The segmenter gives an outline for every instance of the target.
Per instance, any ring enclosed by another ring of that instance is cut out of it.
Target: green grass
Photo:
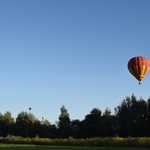
[[[118,148],[102,147],[77,147],[61,146],[42,146],[26,145],[12,145],[6,144],[8,145],[3,144],[5,145],[0,145],[0,150],[149,150],[149,148]]]

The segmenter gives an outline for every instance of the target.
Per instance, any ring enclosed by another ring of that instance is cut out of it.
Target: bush
[[[61,146],[80,146],[97,147],[137,147],[150,148],[150,137],[135,138],[131,137],[127,138],[116,137],[108,138],[107,137],[103,138],[100,137],[96,138],[78,139],[75,139],[71,137],[63,139],[62,138],[56,139],[44,138],[40,138],[37,136],[34,138],[25,138],[18,136],[10,136],[10,135],[5,138],[1,137],[0,138],[0,143],[13,144],[26,144],[43,145]]]

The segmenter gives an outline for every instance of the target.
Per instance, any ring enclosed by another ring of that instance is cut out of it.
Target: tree
[[[147,114],[146,127],[147,130],[146,135],[147,137],[150,136],[150,97],[147,101]]]
[[[118,131],[119,135],[124,137],[125,136],[136,136],[134,137],[142,136],[146,136],[148,130],[147,129],[147,111],[147,105],[146,101],[144,101],[141,97],[138,101],[136,98],[132,93],[131,99],[130,97],[126,97],[126,99],[122,101],[121,105],[116,108],[115,108],[117,120],[118,124],[117,123]]]
[[[81,121],[77,119],[76,120],[72,120],[71,123],[71,132],[70,136],[74,138],[79,138],[80,134],[79,128],[80,130]]]
[[[141,98],[142,99],[138,100],[136,107],[135,119],[134,120],[135,124],[134,128],[136,129],[136,133],[135,131],[136,135],[134,136],[141,136],[139,137],[146,136],[147,130],[146,125],[147,127],[147,105],[146,101],[145,101]]]
[[[16,119],[16,131],[17,135],[24,137],[33,137],[35,136],[31,133],[33,133],[32,131],[34,122],[38,121],[37,120],[33,114],[31,113],[23,112],[23,111],[19,113]]]
[[[64,105],[60,108],[61,113],[58,119],[59,119],[58,124],[58,129],[59,127],[58,132],[60,136],[60,137],[65,138],[69,137],[70,133],[70,121],[69,114],[67,110]]]
[[[104,112],[102,116],[101,117],[101,125],[102,123],[101,128],[101,136],[106,137],[106,136],[109,137],[115,136],[116,132],[116,117],[113,115],[111,115],[111,110],[107,107]]]
[[[117,119],[117,134],[120,136],[126,137],[127,136],[132,136],[133,133],[134,135],[133,125],[134,127],[135,112],[133,112],[137,109],[135,108],[137,101],[136,97],[132,94],[131,99],[128,95],[121,103],[119,107],[118,105],[115,109],[115,111]],[[132,114],[131,111],[131,106],[132,108]],[[134,106],[134,107],[132,106],[133,104]]]
[[[97,137],[100,136],[101,122],[101,110],[97,108],[95,108],[89,113],[91,114],[86,115],[84,120],[81,122],[80,131],[80,137],[83,138]]]
[[[52,125],[47,119],[43,119],[41,122],[41,126],[40,124],[41,127],[39,136],[43,138],[47,138],[45,137],[52,138],[56,138],[57,137],[56,134],[57,134],[56,129],[57,131],[56,125]]]
[[[104,116],[109,117],[111,114],[111,110],[107,107],[104,112],[103,115]]]
[[[10,135],[13,134],[14,120],[14,118],[12,118],[11,114],[8,110],[4,115],[0,114],[0,135],[4,137],[6,137],[9,133]]]

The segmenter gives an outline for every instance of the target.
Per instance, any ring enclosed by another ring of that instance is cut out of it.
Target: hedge
[[[150,148],[150,137],[141,137],[137,138],[131,137],[126,138],[118,137],[113,137],[111,138],[107,137],[103,138],[101,137],[82,139],[75,139],[71,137],[62,139],[57,139],[41,138],[37,137],[33,138],[25,138],[18,136],[10,136],[10,135],[6,137],[0,137],[0,143],[11,144],[26,144],[39,145],[43,145],[60,146],[80,146],[97,147],[135,147]]]

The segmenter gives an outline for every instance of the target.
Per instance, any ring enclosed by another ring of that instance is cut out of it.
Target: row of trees
[[[33,113],[28,113],[23,111],[19,113],[16,119],[12,117],[10,112],[6,112],[5,114],[0,114],[0,136],[6,137],[8,135],[20,136],[25,137],[36,137],[36,136],[44,138],[46,137],[51,138],[66,138],[70,136],[74,138],[79,138],[102,137],[111,137],[116,136],[126,137],[130,136],[135,137],[150,137],[150,99],[146,100],[140,98],[138,101],[134,95],[130,96],[132,97],[127,97],[122,101],[120,105],[115,108],[115,114],[112,115],[110,110],[108,108],[103,112],[98,108],[93,108],[91,112],[85,116],[84,120],[71,120],[68,112],[64,105],[60,109],[61,112],[59,116],[57,124],[51,124],[48,120],[44,119],[40,121],[35,117]]]

